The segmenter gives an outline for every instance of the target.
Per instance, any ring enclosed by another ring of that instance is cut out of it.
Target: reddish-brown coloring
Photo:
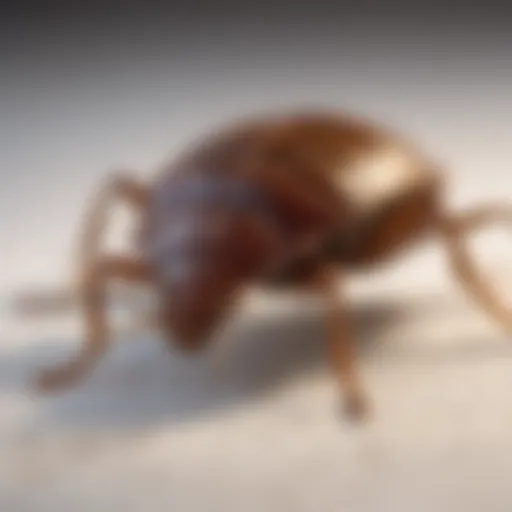
[[[198,350],[207,344],[213,331],[228,318],[237,297],[253,285],[307,287],[327,298],[327,343],[330,362],[343,390],[348,411],[360,417],[366,410],[366,397],[359,382],[344,301],[339,298],[338,279],[355,270],[387,261],[414,242],[430,234],[442,236],[456,277],[481,306],[508,329],[512,318],[474,267],[464,244],[465,237],[472,229],[490,221],[512,217],[509,208],[480,207],[465,213],[449,213],[443,204],[444,180],[439,167],[395,133],[348,115],[325,112],[306,112],[271,116],[235,123],[204,138],[162,169],[151,183],[142,183],[127,174],[109,180],[92,209],[85,228],[80,292],[85,320],[85,342],[82,350],[70,363],[41,373],[37,384],[44,389],[54,389],[76,382],[91,370],[107,348],[109,335],[104,289],[112,279],[152,285],[158,296],[157,323],[166,340],[188,351]],[[138,239],[138,256],[99,256],[99,246],[107,212],[115,198],[125,201],[140,213],[141,227]]]

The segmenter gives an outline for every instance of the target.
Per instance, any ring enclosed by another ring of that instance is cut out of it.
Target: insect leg
[[[69,386],[84,378],[95,366],[106,351],[110,335],[109,330],[106,299],[106,290],[109,283],[115,280],[120,280],[135,283],[149,283],[149,270],[146,265],[138,260],[120,256],[110,256],[98,261],[88,272],[80,286],[80,297],[82,305],[84,318],[85,340],[80,352],[71,360],[55,367],[43,371],[37,376],[36,385],[40,390],[49,391]]]
[[[347,308],[341,302],[337,285],[339,281],[337,273],[329,269],[323,269],[319,272],[316,282],[318,291],[326,298],[327,312],[326,322],[327,330],[326,336],[327,348],[327,355],[335,375],[343,392],[345,400],[345,410],[352,419],[360,420],[367,414],[368,410],[367,398],[360,383],[356,362],[356,353],[354,348],[353,337],[349,327],[349,320],[347,316]]]
[[[145,213],[148,199],[148,187],[127,174],[120,174],[108,178],[107,184],[103,184],[92,207],[87,214],[85,224],[85,229],[81,238],[81,245],[79,249],[79,254],[82,260],[82,267],[86,269],[91,264],[96,260],[99,249],[100,241],[107,223],[107,216],[115,200],[119,199],[125,202],[141,213]]]
[[[471,209],[466,212],[443,218],[442,223],[442,229],[449,253],[450,261],[454,275],[465,289],[486,312],[499,323],[508,330],[512,330],[512,312],[502,302],[492,285],[479,271],[478,267],[470,256],[470,252],[466,244],[468,235],[474,230],[484,227],[494,222],[501,222],[512,223],[512,206],[485,205]]]

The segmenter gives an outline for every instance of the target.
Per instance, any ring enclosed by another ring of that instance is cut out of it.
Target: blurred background
[[[348,285],[361,355],[361,370],[376,412],[368,425],[355,429],[337,415],[336,394],[320,345],[321,313],[314,302],[298,298],[255,295],[230,332],[221,370],[207,357],[190,360],[165,352],[153,333],[121,335],[95,375],[79,388],[55,397],[37,397],[26,387],[36,368],[72,354],[81,340],[75,311],[34,321],[13,315],[9,301],[18,290],[66,288],[71,281],[80,219],[99,182],[113,169],[128,169],[144,178],[207,129],[234,118],[281,108],[320,106],[360,113],[405,133],[445,166],[450,180],[447,203],[455,208],[483,201],[512,200],[511,140],[512,43],[510,14],[499,5],[374,2],[303,3],[239,2],[19,2],[1,6],[0,51],[0,265],[0,509],[10,512],[40,510],[312,511],[457,510],[509,511],[512,507],[509,477],[512,464],[512,348],[507,337],[462,295],[448,273],[437,245],[422,245],[384,270],[356,277]],[[511,240],[478,245],[497,283],[507,292],[512,269]],[[122,211],[116,216],[110,243],[121,246],[130,215]]]

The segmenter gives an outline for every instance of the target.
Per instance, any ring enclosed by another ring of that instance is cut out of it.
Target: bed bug
[[[441,167],[403,136],[367,120],[346,113],[311,110],[260,116],[233,122],[207,134],[158,171],[152,181],[142,182],[132,173],[118,173],[103,186],[85,224],[82,270],[79,289],[85,321],[85,339],[81,351],[70,361],[37,375],[37,385],[44,390],[55,390],[79,382],[93,369],[108,347],[109,333],[105,297],[107,285],[114,280],[150,285],[157,296],[156,323],[165,341],[191,354],[206,347],[213,334],[232,315],[237,298],[253,286],[306,288],[326,299],[326,342],[329,361],[339,385],[346,411],[354,418],[362,418],[368,409],[368,398],[360,381],[343,290],[343,280],[353,272],[384,263],[427,236],[438,235],[445,247],[454,276],[484,310],[507,329],[512,325],[512,317],[474,265],[465,242],[474,228],[512,216],[508,206],[483,205],[458,213],[448,211],[444,201],[445,179]],[[136,256],[101,254],[99,248],[107,212],[116,199],[126,202],[141,215]]]

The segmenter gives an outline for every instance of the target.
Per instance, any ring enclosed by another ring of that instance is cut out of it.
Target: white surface
[[[398,271],[375,275],[361,284],[360,300],[353,300],[364,382],[376,409],[372,423],[361,430],[351,427],[335,416],[335,387],[321,355],[321,319],[304,306],[285,314],[270,301],[246,316],[223,375],[204,362],[167,356],[155,339],[120,340],[93,377],[74,391],[51,399],[29,395],[25,386],[34,369],[72,352],[78,340],[73,318],[31,326],[4,317],[0,349],[0,510],[7,512],[199,512],[305,512],[510,512],[512,505],[512,344],[455,290],[435,254],[419,252]],[[5,70],[3,129],[0,248],[2,288],[68,280],[81,210],[105,171],[125,165],[143,175],[207,127],[244,112],[284,105],[324,104],[366,113],[404,131],[447,167],[450,176],[449,205],[510,196],[512,150],[510,134],[512,76],[509,44],[494,50],[472,32],[468,41],[454,41],[451,33],[435,47],[395,44],[396,28],[390,36],[366,45],[367,33],[320,49],[310,41],[281,52],[273,40],[258,54],[226,57],[226,49],[215,47],[178,59],[158,45],[145,51],[130,43],[105,52],[95,47],[84,61],[72,53],[70,41],[28,47],[26,65]]]
[[[189,359],[167,353],[155,337],[136,336],[131,340],[118,340],[108,357],[86,384],[58,397],[35,397],[25,387],[35,368],[62,358],[77,346],[74,320],[33,328],[12,325],[0,351],[1,509],[8,511],[37,510],[68,511],[214,511],[340,511],[432,511],[509,511],[512,504],[509,482],[512,465],[512,344],[455,291],[417,283],[414,288],[375,288],[371,294],[361,286],[353,288],[353,314],[365,385],[375,407],[372,421],[364,427],[353,427],[337,415],[336,389],[321,354],[321,311],[315,302],[256,297],[245,309],[242,319],[225,334],[227,343],[203,358]]]
[[[510,481],[512,458],[512,343],[463,296],[444,269],[442,255],[437,245],[428,244],[406,254],[388,268],[348,282],[365,387],[374,407],[373,419],[367,426],[355,428],[337,414],[337,390],[322,354],[321,313],[314,303],[290,302],[258,296],[227,337],[230,342],[205,357],[190,360],[168,352],[154,336],[133,334],[130,340],[120,338],[94,375],[76,390],[54,397],[37,397],[26,386],[36,369],[70,355],[80,340],[75,318],[56,319],[32,325],[4,314],[0,347],[0,510],[72,512],[246,511],[369,512],[386,511],[509,512],[512,508]],[[506,251],[494,250],[493,275],[500,276],[504,268],[512,276]],[[506,292],[512,280],[504,274],[499,283]]]

